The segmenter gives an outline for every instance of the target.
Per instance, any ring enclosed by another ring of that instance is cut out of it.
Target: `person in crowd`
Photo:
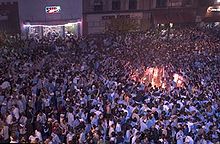
[[[11,37],[5,37],[0,40],[0,119],[0,143],[46,143],[51,144],[68,143],[117,143],[134,144],[139,143],[166,144],[170,143],[185,144],[218,144],[220,139],[220,57],[220,40],[210,29],[193,26],[182,26],[171,29],[169,41],[159,29],[152,29],[146,32],[115,34],[93,35],[77,39],[71,36],[64,38],[53,35],[49,35],[40,39],[36,37],[24,40]],[[179,79],[173,78],[174,74],[178,74]]]

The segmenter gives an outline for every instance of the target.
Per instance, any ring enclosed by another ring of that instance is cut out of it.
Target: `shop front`
[[[78,21],[70,21],[66,22],[52,23],[42,23],[38,22],[34,23],[25,23],[23,26],[26,34],[25,35],[29,37],[37,37],[41,38],[45,36],[58,36],[65,37],[69,35],[81,36],[81,22],[80,20]]]
[[[78,36],[82,34],[82,1],[80,0],[67,0],[63,1],[57,0],[46,1],[32,0],[21,0],[19,4],[21,6],[19,7],[20,13],[20,22],[21,26],[22,36],[27,37],[40,37],[40,38],[44,36],[59,36],[64,37],[68,35],[74,35]]]
[[[84,34],[93,34],[109,32],[116,32],[131,31],[135,31],[139,30],[141,26],[143,18],[143,12],[137,12],[131,13],[125,12],[123,13],[115,13],[97,14],[93,13],[89,14],[86,15],[84,21]]]

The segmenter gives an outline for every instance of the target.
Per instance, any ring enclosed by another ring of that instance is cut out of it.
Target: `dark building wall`
[[[15,34],[20,33],[20,30],[19,15],[18,2],[2,2],[4,3],[0,3],[0,32],[5,32],[9,34]]]
[[[20,7],[20,18],[22,22],[41,22],[60,21],[73,20],[77,20],[82,18],[82,0],[21,0],[19,1]],[[49,6],[58,6],[61,8],[60,12],[54,13],[47,13],[45,9],[45,8]]]

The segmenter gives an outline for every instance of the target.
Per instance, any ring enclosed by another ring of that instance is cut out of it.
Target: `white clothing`
[[[185,143],[189,142],[187,143],[189,144],[194,144],[194,139],[193,141],[192,137],[188,136],[185,138]]]
[[[25,107],[22,101],[20,100],[18,100],[17,104],[19,108],[20,112],[21,113],[25,112]]]
[[[13,111],[13,113],[16,119],[18,120],[19,118],[19,110],[16,106]]]
[[[130,142],[130,140],[131,134],[129,130],[127,130],[126,133],[125,138],[125,142]]]
[[[47,120],[46,116],[43,112],[42,115],[38,114],[37,117],[36,121],[40,122],[41,123],[45,124]]]
[[[140,131],[143,132],[146,128],[147,130],[147,126],[145,122],[144,124],[142,117],[140,120],[140,127],[141,125]]]
[[[50,135],[54,138],[52,138],[52,142],[57,144],[61,143],[61,142],[57,134],[53,133]]]
[[[19,141],[18,140],[14,141],[16,140],[11,140],[10,143],[19,143]]]
[[[180,130],[176,135],[177,144],[184,144],[183,139],[184,135],[183,131]]]
[[[35,143],[36,137],[35,137],[32,135],[29,137],[30,143]]]
[[[43,99],[44,105],[45,107],[49,107],[50,105],[50,99],[49,98],[45,99],[46,98]]]
[[[66,137],[67,137],[67,142],[72,141],[74,134],[70,133],[68,133]]]
[[[24,124],[22,125],[26,125],[27,119],[27,117],[23,116],[22,115],[19,121],[19,123]]]
[[[11,114],[9,115],[8,115],[6,119],[6,123],[9,125],[12,124],[12,118],[13,118]]]
[[[135,144],[136,144],[136,140],[137,138],[135,134],[132,138],[132,142],[130,143]]]
[[[67,114],[68,124],[69,125],[72,127],[73,127],[74,120],[74,116],[73,113],[68,112]]]
[[[121,126],[118,122],[116,125],[116,132],[121,132]]]
[[[114,128],[112,127],[110,127],[109,130],[109,137],[112,137],[112,132],[114,132]]]
[[[42,136],[41,132],[40,132],[36,130],[35,129],[35,134],[36,138],[38,138],[41,143],[43,139],[42,140]]]

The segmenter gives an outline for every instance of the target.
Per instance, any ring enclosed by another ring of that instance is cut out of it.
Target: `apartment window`
[[[137,9],[137,0],[129,0],[129,8],[130,10],[134,10]]]
[[[205,0],[202,1],[202,0],[198,2],[198,5],[201,6],[208,6],[212,4],[212,2],[208,0],[205,1]],[[218,1],[215,1],[215,4],[218,4]]]
[[[162,8],[167,6],[167,0],[157,0],[156,3],[157,8]]]
[[[120,0],[112,0],[112,10],[120,10],[121,6],[121,4]]]
[[[185,0],[184,3],[186,5],[192,5],[192,0]]]
[[[94,0],[94,11],[102,11],[103,9],[103,4],[102,0]]]

